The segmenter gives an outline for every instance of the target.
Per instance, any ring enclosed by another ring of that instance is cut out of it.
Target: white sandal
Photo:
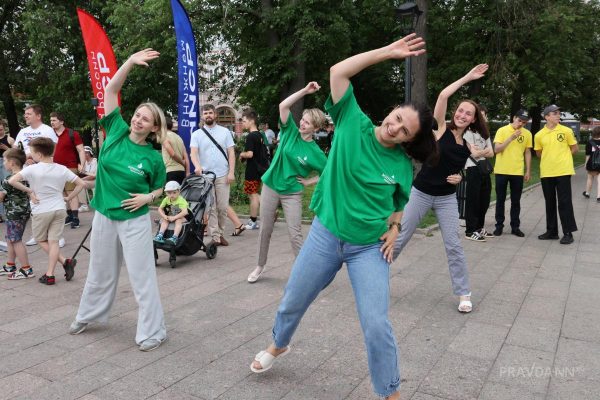
[[[458,307],[458,311],[462,313],[470,313],[472,310],[472,303],[469,298],[469,300],[460,300]]]
[[[272,367],[274,362],[276,358],[284,356],[291,351],[291,347],[288,345],[285,351],[281,353],[277,356],[273,356],[272,354],[267,351],[261,351],[255,356],[254,361],[258,361],[262,367],[261,369],[257,369],[253,367],[253,362],[250,366],[251,371],[255,373],[262,373],[268,371]]]
[[[250,283],[254,283],[257,281],[264,271],[265,267],[263,266],[264,267],[257,266],[249,275],[247,279],[248,282]]]

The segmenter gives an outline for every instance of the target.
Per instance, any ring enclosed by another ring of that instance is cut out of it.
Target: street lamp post
[[[414,32],[420,16],[422,13],[415,2],[407,2],[400,5],[396,8],[396,17],[400,28],[403,35],[407,35]],[[405,102],[410,102],[412,98],[412,58],[408,57],[405,61]]]

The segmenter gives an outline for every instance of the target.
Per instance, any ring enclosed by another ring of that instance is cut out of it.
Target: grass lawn
[[[304,189],[303,200],[303,218],[310,220],[315,216],[309,208],[309,206],[315,186],[311,186]],[[524,188],[526,188],[540,182],[539,171],[539,158],[535,157],[532,157],[531,176],[529,182],[524,183]],[[245,201],[241,201],[236,204],[232,204],[233,207],[239,215],[249,215],[249,205],[246,197]],[[585,163],[585,145],[579,144],[580,149],[578,153],[573,156],[575,168]],[[419,227],[423,228],[437,223],[437,219],[432,211],[429,211],[422,220]],[[495,192],[495,180],[492,176],[492,183],[491,200],[494,201],[496,197]]]

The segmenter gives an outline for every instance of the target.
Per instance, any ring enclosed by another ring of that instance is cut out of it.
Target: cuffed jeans
[[[427,212],[431,209],[435,212],[441,231],[448,261],[449,272],[454,294],[460,296],[470,296],[470,288],[468,272],[463,247],[459,236],[458,217],[458,209],[456,195],[434,196],[421,192],[413,186],[410,193],[409,201],[405,207],[401,223],[402,228],[394,246],[394,256],[397,257],[413,235],[418,225]]]
[[[164,340],[167,335],[157,281],[153,251],[151,223],[149,214],[126,220],[112,220],[96,211],[93,221],[90,246],[90,261],[88,274],[75,321],[87,323],[108,321],[110,310],[114,301],[117,289],[121,264],[125,261],[134,295],[139,307],[137,329],[135,341],[139,344],[148,339]]]
[[[288,345],[305,312],[320,292],[331,283],[345,261],[354,293],[357,310],[367,350],[369,369],[374,390],[379,396],[388,396],[397,391],[400,385],[399,358],[397,345],[388,316],[389,300],[389,265],[380,252],[381,242],[365,245],[353,245],[337,238],[315,218],[308,236],[294,264],[277,313],[273,330],[273,340],[277,348],[283,348]]]
[[[270,242],[274,226],[276,212],[279,203],[281,203],[288,229],[288,233],[294,256],[298,255],[303,242],[303,238],[301,225],[302,207],[302,192],[283,195],[276,192],[263,183],[261,193],[260,210],[261,222],[259,235],[258,266],[264,267],[266,265]]]

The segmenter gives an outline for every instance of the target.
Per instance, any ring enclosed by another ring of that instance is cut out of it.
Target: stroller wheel
[[[206,248],[205,252],[208,259],[213,259],[216,257],[217,251],[217,247],[215,243],[210,243]]]

